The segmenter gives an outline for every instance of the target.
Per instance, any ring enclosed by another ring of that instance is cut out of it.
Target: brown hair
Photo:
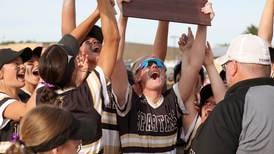
[[[60,44],[55,44],[48,47],[40,58],[39,63],[39,73],[41,78],[48,84],[50,84],[54,86],[52,87],[47,87],[41,92],[41,96],[39,100],[38,101],[42,103],[53,102],[52,100],[56,100],[57,94],[53,91],[68,86],[72,77],[73,72],[75,67],[74,66],[74,58],[70,59],[69,58],[66,52],[66,50],[64,46]]]
[[[40,58],[39,63],[39,73],[41,77],[45,82],[58,86],[62,88],[67,85],[70,80],[70,78],[72,75],[73,70],[75,68],[69,68],[68,65],[68,55],[66,54],[66,50],[62,45],[56,44],[48,47]],[[69,72],[68,71],[68,70],[72,70],[72,71],[69,71],[71,74],[65,74]]]

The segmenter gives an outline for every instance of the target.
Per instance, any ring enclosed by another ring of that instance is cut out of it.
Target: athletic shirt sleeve
[[[131,85],[130,87],[129,83],[126,91],[125,98],[123,105],[119,105],[117,98],[117,97],[113,91],[113,94],[115,99],[116,107],[117,105],[116,111],[117,109],[117,114],[122,117],[125,117],[127,115],[131,108],[132,104],[132,96],[135,95],[136,95],[136,94],[133,89]]]
[[[102,113],[102,104],[103,102],[106,106],[109,105],[110,101],[109,94],[108,95],[107,85],[109,84],[106,79],[102,69],[98,66],[97,66],[94,71],[91,72],[88,76],[86,80],[91,93],[94,104],[94,107],[98,113]]]
[[[179,107],[184,114],[187,113],[186,109],[184,105],[184,103],[180,94],[179,89],[179,83],[177,83],[173,85],[173,89],[175,94],[177,98],[177,100]]]
[[[4,116],[4,112],[8,105],[15,102],[16,100],[11,98],[7,95],[3,93],[0,93],[0,129],[4,128],[10,120],[11,119],[6,119]]]
[[[178,111],[179,109],[183,115],[188,113],[186,109],[183,101],[179,91],[179,84],[177,83],[173,85],[172,92],[170,93],[171,97],[177,98],[176,99],[175,103],[176,102],[178,107]],[[186,142],[189,138],[191,134],[195,127],[196,122],[198,117],[198,113],[195,118],[193,120],[188,130],[186,132],[185,129],[181,129],[180,136],[180,138]]]

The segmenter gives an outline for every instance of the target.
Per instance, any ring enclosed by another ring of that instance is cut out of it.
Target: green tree
[[[244,32],[244,34],[250,34],[257,35],[258,33],[258,27],[254,26],[256,25],[250,24],[252,25],[248,26]]]

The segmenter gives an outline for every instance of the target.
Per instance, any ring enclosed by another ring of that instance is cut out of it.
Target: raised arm
[[[273,34],[273,23],[274,7],[274,0],[266,0],[264,9],[262,13],[262,15],[260,21],[258,33],[258,36],[262,38],[268,42],[271,45]]]
[[[225,85],[223,81],[218,73],[218,72],[214,64],[214,60],[212,50],[210,45],[208,41],[207,44],[205,51],[204,65],[208,73],[210,82],[211,84],[213,93],[216,103],[218,103],[222,100],[223,100],[226,90],[226,89]]]
[[[79,25],[69,34],[73,35],[77,40],[79,40],[80,44],[84,40],[88,33],[92,28],[98,20],[100,18],[100,14],[98,8],[96,8],[94,12],[86,19]]]
[[[123,56],[125,43],[125,37],[127,24],[128,18],[123,16],[122,9],[122,4],[123,0],[117,0],[118,5],[120,12],[119,20],[118,25],[120,37],[119,47],[118,50],[118,54],[116,63],[114,71],[112,75],[112,86],[115,93],[117,97],[119,105],[122,106],[125,102],[125,97],[128,85],[128,79],[126,67],[123,60]],[[130,1],[125,1],[128,2]]]
[[[207,27],[205,26],[198,25],[197,31],[196,32],[196,36],[192,46],[191,47],[187,53],[189,55],[187,59],[183,61],[182,66],[181,73],[181,77],[179,81],[179,90],[183,101],[184,101],[188,98],[190,94],[195,81],[196,80],[193,80],[197,75],[202,65],[205,53],[205,46],[207,30]],[[214,12],[212,8],[211,3],[206,3],[204,7],[200,10],[206,14],[210,14],[212,20]],[[189,29],[188,34],[191,38],[192,33],[190,29]]]
[[[62,13],[62,35],[69,34],[73,35],[80,43],[84,40],[88,33],[94,25],[99,19],[100,18],[100,14],[98,8],[95,9],[91,14],[91,15],[86,18],[81,24],[76,27],[75,10],[75,0],[64,0],[63,4]]]
[[[163,61],[165,60],[166,56],[167,48],[168,34],[169,22],[165,21],[159,21],[158,24],[158,26],[155,38],[153,47],[153,51],[152,55],[162,60]]]
[[[109,0],[97,0],[100,13],[102,27],[102,31],[104,38],[104,43],[102,47],[99,59],[98,64],[103,70],[106,77],[106,78],[110,79],[112,73],[116,62],[117,52],[118,52],[119,40],[120,38],[116,20],[114,15],[114,11],[111,5]]]
[[[62,35],[63,36],[66,34],[68,34],[74,30],[76,26],[75,8],[75,0],[63,0],[62,15],[62,21],[61,25]]]
[[[187,57],[182,60],[181,79],[180,77],[179,84],[179,90],[183,101],[185,101],[189,96],[193,87],[195,80],[194,80],[197,76],[200,69],[201,68],[204,57],[205,46],[206,38],[206,29],[208,29],[204,26],[198,26],[195,39],[190,49],[186,54],[190,54]],[[193,37],[192,34],[191,30],[189,28],[188,34],[188,38]]]
[[[197,74],[196,72],[195,77],[192,78],[193,82],[193,85],[191,85],[190,93],[188,97],[183,100],[183,103],[187,114],[184,115],[182,121],[183,127],[183,131],[185,136],[182,136],[185,141],[189,140],[188,139],[189,134],[192,132],[193,126],[191,130],[191,128],[192,124],[194,126],[196,116],[197,118],[198,113],[196,109],[195,103],[197,102],[197,98],[196,96],[197,92],[196,87],[198,76],[198,72]],[[181,51],[182,59],[181,58],[182,64],[181,69],[185,69],[185,67],[189,67],[186,65],[188,65],[190,58],[190,53],[194,42],[194,38],[190,28],[189,27],[188,34],[189,35],[183,34],[181,36],[178,43]],[[180,90],[180,82],[179,84],[179,92]],[[186,73],[185,70],[184,72],[180,72],[182,73]],[[181,78],[183,74],[181,74]]]

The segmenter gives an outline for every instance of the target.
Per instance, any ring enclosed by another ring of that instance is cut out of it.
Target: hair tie
[[[16,143],[14,142],[18,142],[20,138],[18,133],[14,133],[16,132],[12,133],[11,140],[11,142]]]
[[[45,82],[41,82],[42,84],[48,88],[54,88],[55,86],[55,85]]]

